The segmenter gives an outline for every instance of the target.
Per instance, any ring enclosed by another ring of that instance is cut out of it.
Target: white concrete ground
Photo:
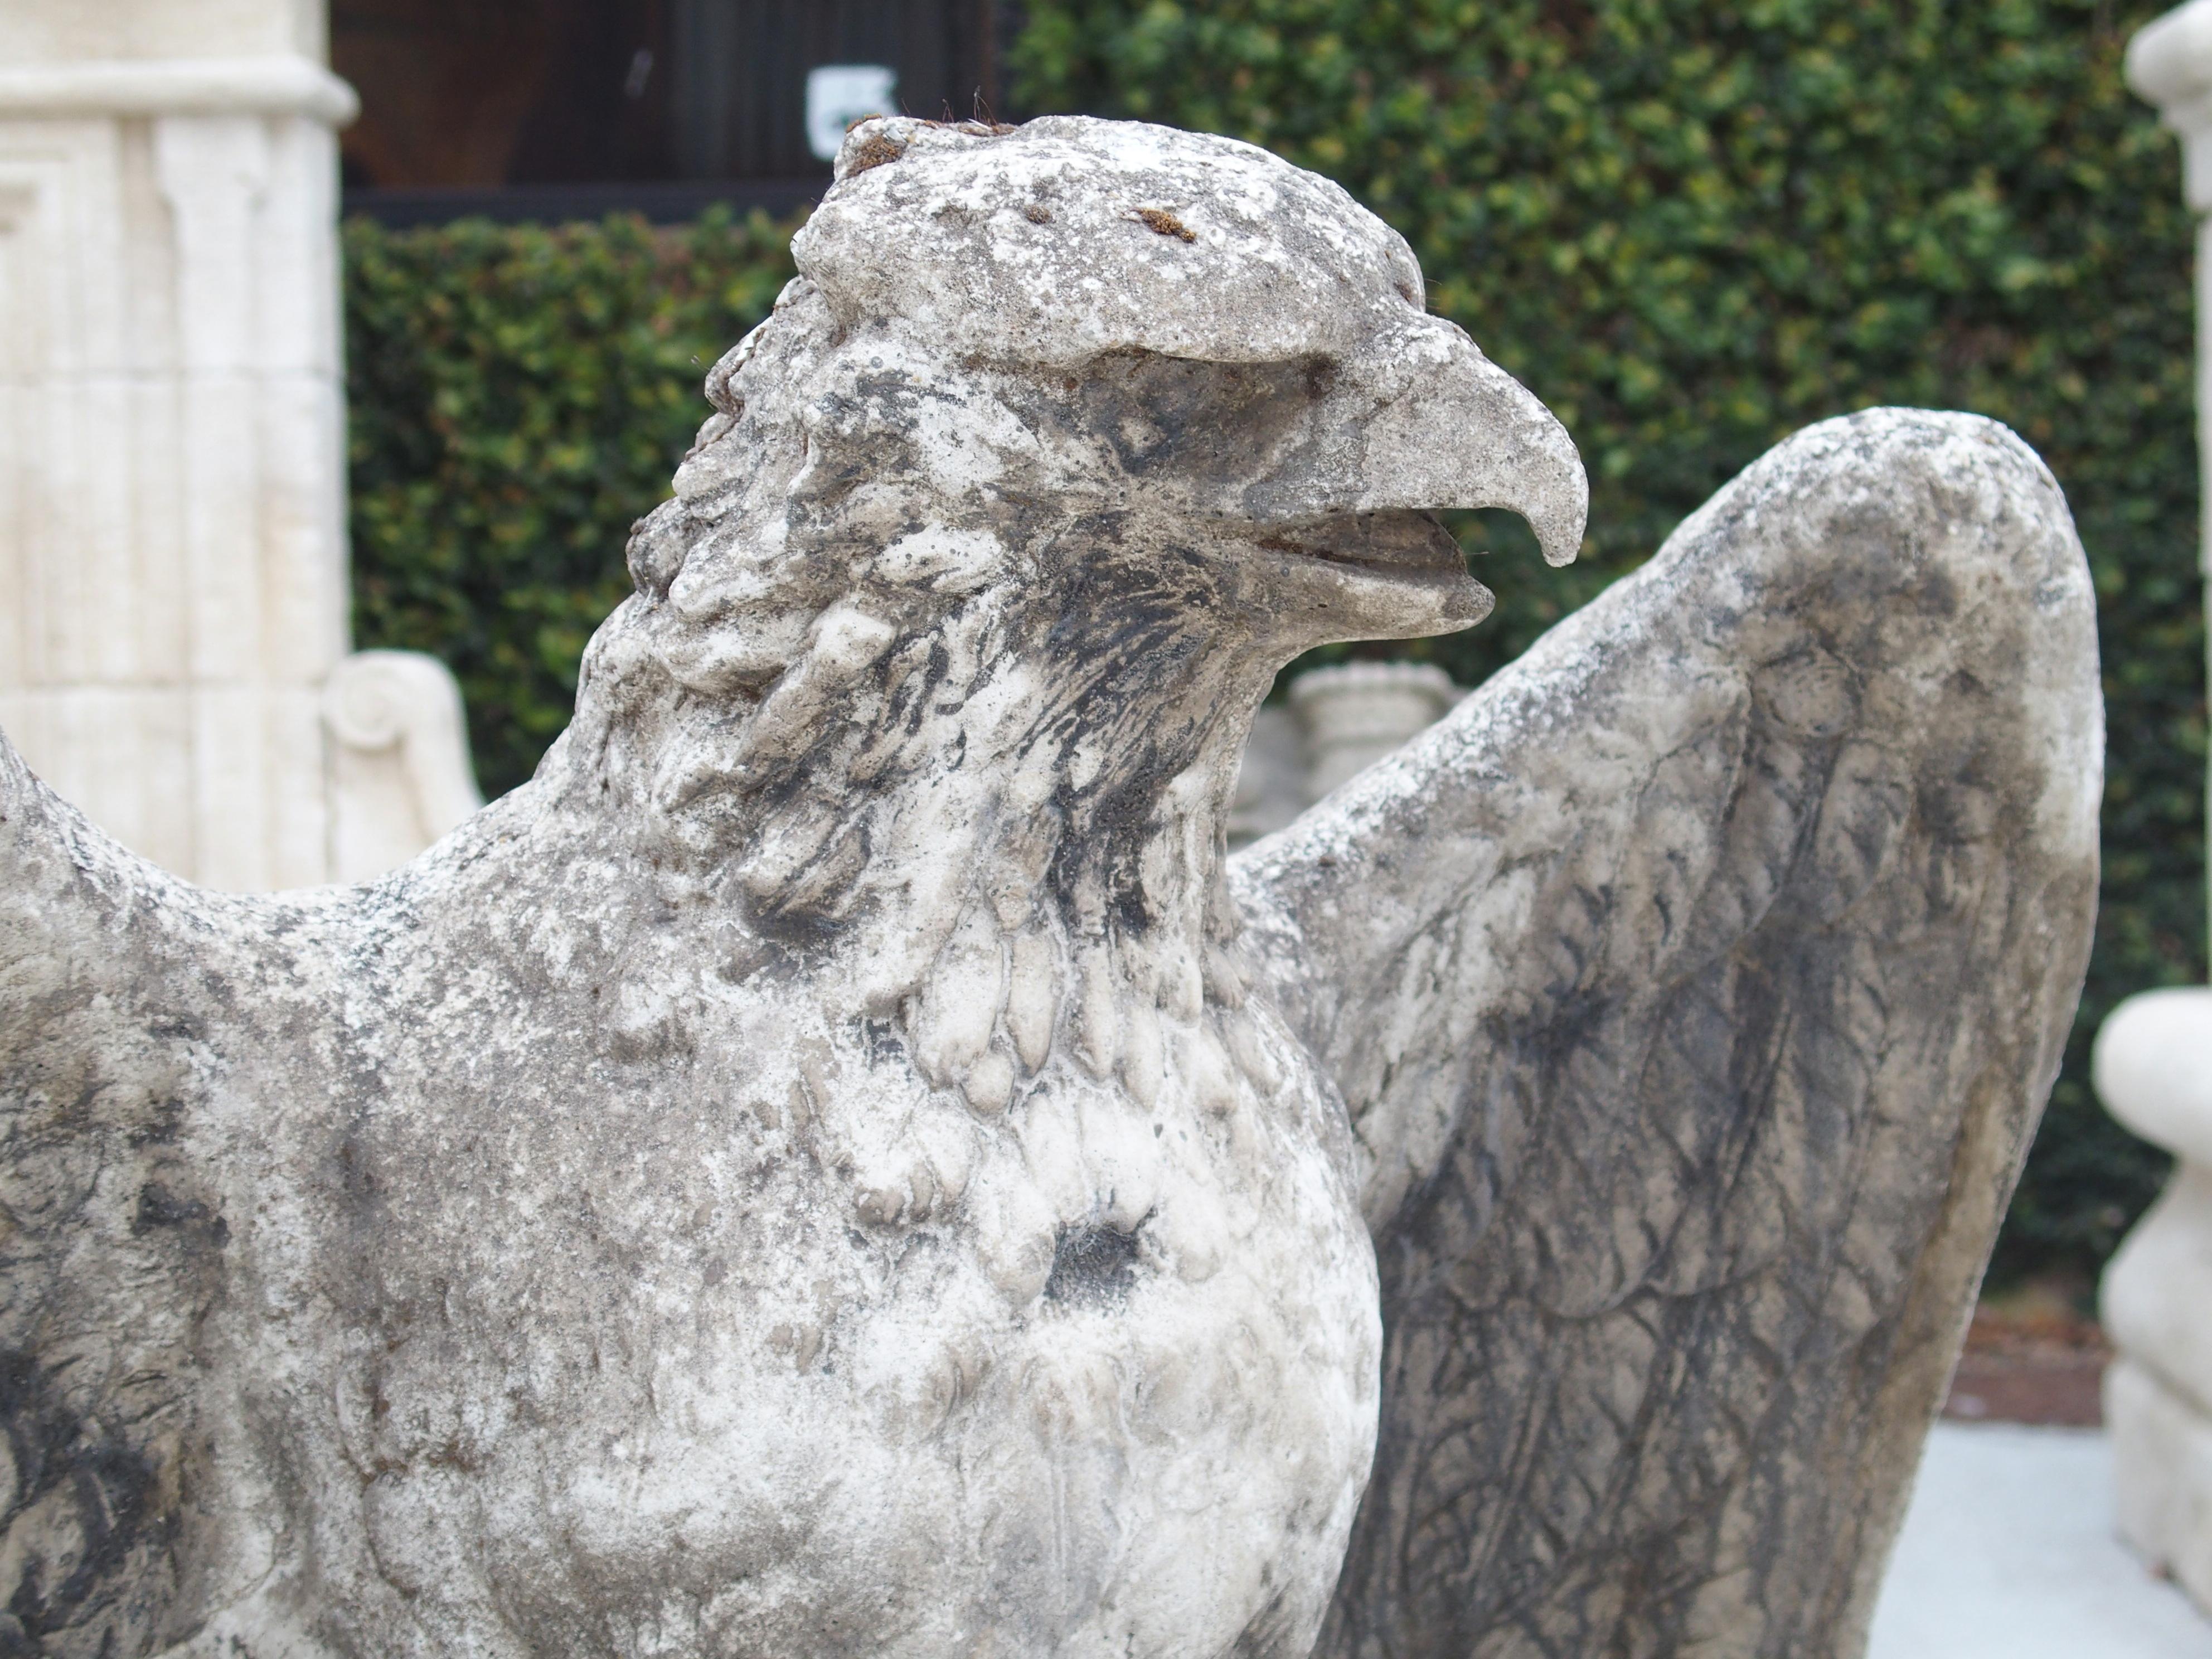
[[[2212,1659],[2212,1626],[2174,1587],[2155,1577],[2113,1534],[2110,1444],[2100,1431],[1946,1423],[1935,1428],[1875,1619],[1868,1659]]]

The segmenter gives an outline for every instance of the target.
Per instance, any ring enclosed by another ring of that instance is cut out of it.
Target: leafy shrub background
[[[2174,144],[2119,80],[2125,38],[2158,9],[2066,0],[1770,0],[1723,6],[1691,0],[1034,0],[1014,55],[1027,107],[1143,117],[1245,137],[1337,179],[1408,236],[1431,279],[1431,307],[1460,322],[1562,416],[1583,453],[1595,487],[1589,538],[1578,566],[1547,572],[1517,521],[1485,515],[1464,526],[1501,603],[1482,629],[1421,647],[1471,684],[1655,549],[1674,523],[1764,448],[1811,420],[1881,402],[1972,409],[2007,421],[2039,449],[2064,485],[2097,573],[2110,734],[2102,916],[2081,1020],[2001,1247],[1999,1271],[2095,1267],[2154,1189],[2162,1163],[2106,1120],[2087,1088],[2087,1040],[2120,995],[2203,976],[2202,640],[2197,609],[2191,250]],[[619,552],[629,519],[657,498],[700,416],[702,369],[765,311],[788,270],[786,231],[720,218],[670,234],[623,222],[555,230],[348,231],[357,626],[362,641],[435,650],[461,674],[486,787],[517,782],[566,719],[582,641],[626,587]]]
[[[570,717],[580,655],[592,631],[630,588],[622,555],[630,523],[666,495],[670,473],[708,412],[699,387],[712,362],[763,317],[790,275],[789,228],[719,214],[660,232],[632,217],[547,228],[471,223],[394,233],[358,218],[344,227],[355,629],[358,643],[427,650],[444,659],[461,680],[479,780],[489,795],[522,782]]]

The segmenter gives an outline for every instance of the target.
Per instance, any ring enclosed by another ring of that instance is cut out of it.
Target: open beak
[[[1572,442],[1558,420],[1527,390],[1489,361],[1462,331],[1442,319],[1421,316],[1338,361],[1310,420],[1237,503],[1255,556],[1272,566],[1286,630],[1310,644],[1340,639],[1411,637],[1466,628],[1488,613],[1492,596],[1468,574],[1462,550],[1431,515],[1441,508],[1504,507],[1528,520],[1550,565],[1571,562],[1580,546],[1588,507],[1588,480]]]

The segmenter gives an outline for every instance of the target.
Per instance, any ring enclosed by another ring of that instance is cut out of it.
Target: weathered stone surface
[[[1926,1427],[1937,1409],[1988,1249],[2057,1062],[2085,962],[2094,903],[2101,734],[2088,576],[2057,486],[2023,444],[1989,421],[1879,410],[1812,428],[1769,453],[1685,523],[1653,562],[1563,624],[1440,725],[1238,863],[1232,882],[1287,1017],[1347,1099],[1380,1261],[1386,1335],[1379,1455],[1323,1649],[1331,1654],[1855,1654]]]
[[[94,833],[0,747],[0,1079],[13,1621],[34,1651],[281,1655],[1288,1655],[1356,1652],[1847,1652],[2078,981],[2093,886],[2097,702],[2087,580],[2056,486],[2015,439],[1969,418],[1878,411],[1794,440],[1690,522],[1662,556],[1405,752],[1231,866],[1220,841],[1244,730],[1278,667],[1314,642],[1461,627],[1487,608],[1427,507],[1517,507],[1558,557],[1578,541],[1583,477],[1557,422],[1420,301],[1405,246],[1334,187],[1239,144],[1142,127],[1054,118],[1008,133],[888,120],[855,130],[777,313],[709,375],[715,416],[629,549],[638,588],[592,643],[573,726],[530,783],[380,883],[276,899],[214,896],[162,877]]]

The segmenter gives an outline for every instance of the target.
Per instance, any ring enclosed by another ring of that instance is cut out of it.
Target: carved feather
[[[1368,1160],[1364,1203],[1380,1257],[1386,1328],[1383,1419],[1376,1463],[1321,1651],[1333,1656],[1854,1655],[1875,1589],[1996,1227],[2052,1077],[2086,960],[2094,898],[2101,743],[2091,587],[2069,514],[2048,471],[2004,428],[1973,417],[1882,410],[1809,428],[1755,465],[1684,526],[1650,563],[1554,632],[1425,738],[1237,863],[1231,875],[1274,988],[1345,1094]]]
[[[201,896],[115,845],[40,783],[0,734],[0,1415],[9,1480],[0,1496],[0,1545],[15,1571],[13,1597],[0,1613],[0,1649],[61,1655],[146,1652],[173,1639],[177,1589],[191,1568],[171,1516],[198,1434],[193,1341],[200,1319],[221,1291],[231,1220],[206,1177],[192,1114],[204,1098],[234,987],[251,973],[207,920],[254,902]],[[201,964],[189,977],[175,970],[188,956]]]

